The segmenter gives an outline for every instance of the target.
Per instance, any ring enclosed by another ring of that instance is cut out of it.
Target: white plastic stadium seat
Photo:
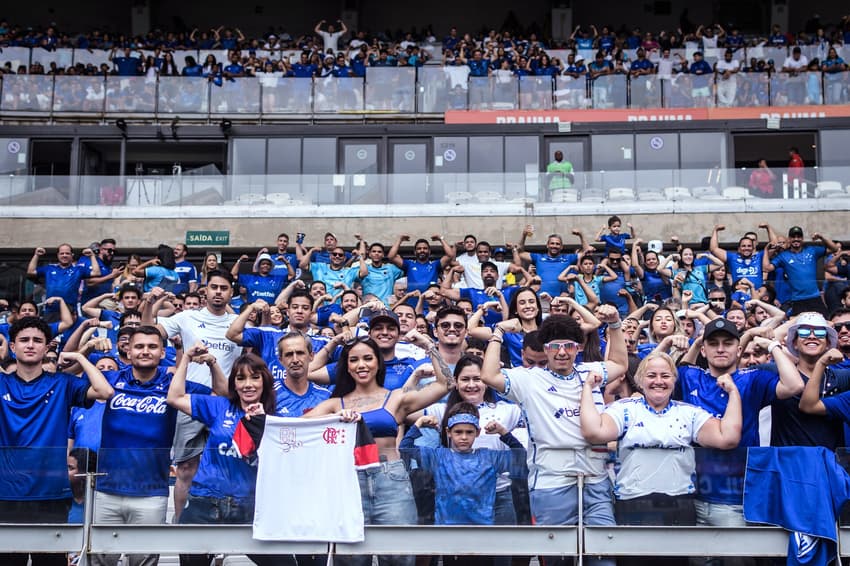
[[[266,199],[264,195],[257,193],[244,193],[237,196],[236,201],[237,204],[242,205],[257,204],[264,203]]]
[[[660,189],[656,188],[648,187],[643,188],[638,188],[637,192],[639,200],[646,201],[662,201],[667,199]]]
[[[722,198],[719,193],[718,189],[713,186],[702,186],[698,187],[694,187],[692,190],[693,197],[704,199]]]
[[[816,184],[815,193],[816,198],[842,197],[847,196],[840,182],[832,181],[823,181]]]
[[[577,191],[569,189],[562,189],[560,190],[551,191],[550,195],[551,197],[551,202],[555,203],[576,202],[578,201],[578,195]]]
[[[471,193],[462,191],[456,192],[450,192],[446,194],[446,202],[453,204],[465,204],[473,201],[474,197]]]
[[[691,197],[691,193],[689,189],[685,187],[677,187],[667,187],[663,189],[663,193],[667,199],[672,200],[682,200],[687,199]]]
[[[745,187],[734,186],[723,189],[722,196],[726,199],[746,199],[751,197],[749,190]]]
[[[493,191],[480,191],[475,193],[475,198],[481,203],[497,203],[505,201],[503,194]]]
[[[608,190],[608,200],[622,201],[629,200],[635,200],[635,195],[633,189],[624,187],[616,187]]]
[[[291,202],[291,197],[289,193],[269,193],[266,197],[267,201],[272,204],[287,204]]]

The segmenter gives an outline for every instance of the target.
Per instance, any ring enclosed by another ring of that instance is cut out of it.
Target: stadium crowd
[[[847,69],[843,58],[829,50],[850,43],[850,17],[844,17],[839,23],[827,26],[814,17],[797,33],[786,32],[775,24],[767,34],[745,35],[734,25],[727,31],[721,24],[695,25],[685,19],[675,31],[642,32],[641,28],[577,26],[567,41],[546,40],[536,27],[516,32],[508,30],[521,28],[518,24],[506,27],[504,31],[488,30],[462,34],[453,26],[444,38],[438,38],[430,29],[375,33],[351,32],[341,20],[335,23],[318,22],[312,31],[294,37],[283,28],[271,28],[260,36],[247,38],[238,28],[218,27],[203,31],[153,31],[139,36],[96,30],[85,33],[61,33],[55,25],[32,28],[0,21],[0,47],[25,47],[34,49],[32,64],[13,67],[7,60],[0,73],[19,74],[154,76],[223,76],[227,78],[264,75],[306,77],[316,76],[363,77],[368,66],[421,66],[430,61],[448,66],[469,66],[473,77],[500,74],[548,76],[586,74],[592,78],[601,73],[664,73],[678,72],[704,74],[705,59],[684,60],[677,50],[705,53],[724,49],[734,53],[749,47],[814,48],[815,57],[787,65],[792,56],[780,63],[769,57],[755,57],[738,65],[740,58],[735,56],[735,68],[712,65],[708,72],[767,72],[815,69],[830,73]],[[54,61],[45,66],[39,62],[38,51],[54,51],[63,47],[108,53],[108,61],[70,64],[66,66]],[[199,61],[188,55],[176,62],[171,53],[184,50],[227,51],[227,61],[217,61],[214,54]],[[565,60],[552,56],[546,50],[571,50],[575,57]],[[593,61],[583,61],[588,52],[594,52]]]
[[[94,243],[75,258],[71,245],[59,244],[54,262],[44,247],[35,249],[26,273],[38,286],[34,297],[2,299],[8,318],[0,328],[0,434],[6,457],[0,486],[0,521],[13,523],[82,521],[81,478],[62,475],[67,455],[70,469],[98,469],[94,503],[95,523],[164,523],[172,465],[176,523],[251,523],[253,516],[257,460],[244,457],[233,438],[241,418],[265,414],[310,418],[333,415],[366,423],[378,447],[381,467],[358,472],[366,524],[573,524],[577,523],[579,476],[583,477],[585,524],[743,525],[744,467],[748,447],[820,446],[833,451],[845,445],[844,424],[850,417],[850,253],[822,233],[811,233],[807,244],[802,227],[779,231],[767,224],[737,229],[735,249],[721,244],[727,228],[718,224],[698,249],[654,238],[614,215],[594,236],[573,228],[574,246],[559,234],[546,234],[542,253],[527,251],[537,232],[528,225],[515,241],[492,245],[469,234],[456,243],[436,233],[428,239],[402,234],[388,247],[357,234],[354,249],[344,249],[331,231],[309,248],[304,234],[279,234],[274,245],[225,266],[217,253],[207,253],[199,266],[190,261],[186,244],[160,245],[156,257],[116,259],[119,236]],[[319,557],[253,557],[312,565]],[[33,564],[64,563],[65,556],[33,556]],[[382,563],[413,564],[414,557],[381,557]],[[209,557],[184,556],[184,564],[204,563]],[[116,564],[116,556],[98,556],[95,564]],[[26,555],[9,556],[2,563],[25,563]],[[401,253],[413,242],[411,258]]]

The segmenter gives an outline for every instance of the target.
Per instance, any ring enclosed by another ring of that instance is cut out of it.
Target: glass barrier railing
[[[0,176],[0,204],[8,206],[199,206],[206,205],[251,206],[263,205],[282,206],[369,204],[423,204],[488,205],[579,202],[585,203],[655,201],[658,208],[676,202],[695,205],[701,202],[828,199],[839,207],[850,201],[850,167],[820,167],[794,172],[756,168],[720,169],[600,170],[574,173],[573,179],[557,180],[556,175],[543,172],[504,173],[332,174],[304,175],[196,175],[188,174],[165,176]]]
[[[427,67],[417,68],[368,68],[365,79],[349,77],[304,78],[268,76],[217,81],[200,78],[166,76],[155,79],[145,77],[93,76],[4,75],[0,84],[0,112],[14,116],[34,113],[133,114],[181,115],[212,118],[217,115],[318,115],[336,113],[439,114],[451,110],[485,110],[614,109],[740,107],[844,104],[850,100],[850,71],[787,73],[739,73],[729,76],[678,74],[666,79],[655,75],[631,77],[623,72],[590,79],[585,76],[515,76],[497,73],[487,77],[469,77],[467,67]]]
[[[201,462],[184,502],[174,490],[173,449],[100,448],[99,419],[118,419],[117,412],[140,424],[149,419],[152,424],[174,409],[167,407],[164,396],[139,397],[119,391],[107,402],[88,409],[73,408],[69,427],[73,448],[0,447],[4,462],[13,463],[5,471],[8,477],[0,482],[1,524],[125,525],[125,514],[116,508],[136,510],[134,525],[253,525],[257,506],[293,504],[301,495],[288,495],[299,491],[308,492],[317,487],[303,472],[289,490],[269,491],[269,486],[257,486],[264,462],[257,452],[232,440],[238,424],[238,411],[216,403],[201,405],[201,399],[192,405],[205,407],[205,417],[220,423],[206,448],[193,454]],[[604,513],[606,525],[697,527],[702,510],[696,502],[721,500],[743,506],[748,518],[763,514],[762,502],[745,493],[746,482],[756,482],[763,498],[779,492],[790,496],[789,486],[821,482],[845,482],[841,476],[850,470],[847,448],[785,447],[780,459],[775,448],[735,448],[727,450],[689,446],[687,440],[673,449],[632,446],[618,449],[617,444],[604,444],[579,450],[589,454],[561,473],[564,486],[582,483],[587,489],[572,492],[586,501],[576,507],[588,509],[587,498],[593,498],[594,514]],[[360,490],[335,495],[370,498],[374,507],[364,505],[366,525],[474,525],[486,529],[488,526],[532,526],[532,515],[540,529],[559,524],[576,526],[577,515],[563,523],[546,523],[549,502],[528,494],[528,451],[530,443],[526,427],[516,426],[502,431],[481,430],[473,449],[466,453],[446,448],[453,435],[442,436],[431,423],[407,434],[397,449],[382,447],[382,460],[357,461]],[[327,509],[318,508],[308,525],[262,523],[268,532],[276,531],[281,541],[308,527],[324,533],[319,515]],[[317,475],[331,485],[343,485],[352,471],[337,467],[317,470]],[[294,429],[284,429],[277,441],[295,451],[309,441]],[[766,473],[759,466],[747,467],[754,450],[759,461],[794,462],[783,468],[784,474]],[[341,441],[338,430],[328,426],[317,434],[328,444]],[[834,509],[835,521],[842,527],[850,526],[850,508]],[[143,434],[146,442],[171,443],[171,438],[157,439],[158,426]],[[279,466],[298,466],[300,471],[307,464],[287,458],[272,463]],[[456,474],[458,467],[474,463],[479,475]],[[734,525],[743,528],[758,527],[758,522],[744,523],[740,508]],[[836,468],[824,465],[816,456],[835,457]],[[685,557],[692,551],[680,542],[677,547]],[[379,512],[378,507],[392,503],[392,513]],[[641,442],[652,442],[652,432],[642,433]],[[812,502],[782,501],[782,504],[799,506]],[[698,529],[711,529],[716,526],[710,520]],[[621,448],[630,442],[628,434],[619,441]],[[265,498],[257,500],[258,490],[265,489]],[[493,412],[503,401],[488,405]],[[133,442],[129,431],[125,434],[128,444]],[[595,492],[591,486],[608,486]],[[313,455],[312,460],[321,461],[322,456]]]

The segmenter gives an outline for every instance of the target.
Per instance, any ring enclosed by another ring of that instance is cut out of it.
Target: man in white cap
[[[843,423],[841,421],[804,413],[799,410],[800,394],[793,397],[774,401],[772,408],[771,446],[823,446],[833,450],[844,445]],[[824,353],[836,346],[838,342],[837,333],[820,313],[812,312],[805,312],[797,316],[787,333],[785,344],[787,351],[798,359],[797,368],[804,382],[808,381],[815,369],[815,365]],[[820,395],[822,399],[850,389],[850,371],[827,367],[824,373]]]

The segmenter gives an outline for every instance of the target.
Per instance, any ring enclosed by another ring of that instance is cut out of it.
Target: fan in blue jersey
[[[330,396],[330,390],[313,383],[307,379],[310,363],[313,359],[313,346],[311,337],[298,331],[292,331],[278,340],[278,360],[285,370],[285,379],[279,379],[275,378],[273,384],[276,396],[276,414],[280,416],[297,417],[302,416]]]
[[[439,234],[432,235],[431,240],[442,243],[444,254],[439,260],[431,260],[431,248],[428,241],[421,238],[414,242],[414,253],[415,259],[411,260],[402,258],[398,253],[403,242],[408,242],[411,238],[409,234],[400,234],[387,255],[387,260],[405,271],[408,282],[408,291],[417,290],[424,293],[430,284],[439,281],[442,269],[449,265],[455,256],[455,249]]]
[[[188,247],[181,243],[174,246],[174,250],[175,266],[174,271],[179,275],[179,283],[173,287],[172,292],[176,294],[192,292],[196,291],[198,287],[198,274],[196,266],[187,260],[188,252]]]
[[[246,302],[250,304],[262,299],[268,303],[274,303],[286,284],[287,277],[272,274],[273,262],[269,254],[260,254],[257,259],[258,269],[257,273],[239,275],[239,267],[241,262],[250,258],[246,255],[241,255],[231,270],[231,275],[238,279],[238,286],[240,293],[244,292]]]
[[[171,451],[177,420],[177,411],[167,405],[166,400],[172,375],[159,365],[165,354],[164,338],[156,327],[142,326],[135,329],[130,337],[129,350],[130,367],[110,374],[106,377],[116,392],[104,409],[99,455],[99,471],[105,475],[98,478],[95,489],[95,509],[94,520],[99,523],[126,524],[161,524],[165,522],[169,490]],[[206,361],[212,373],[216,391],[221,395],[227,392],[226,379],[215,358],[210,356]],[[95,560],[99,564],[116,564],[118,555],[104,555]],[[192,382],[191,391],[195,393],[209,393],[211,388]],[[156,561],[156,555],[131,557],[131,563],[142,563],[144,559]]]
[[[420,466],[433,472],[436,486],[436,505],[435,524],[448,525],[495,525],[496,483],[503,473],[522,468],[523,446],[499,421],[491,421],[485,424],[483,434],[498,435],[501,441],[513,450],[500,450],[489,448],[473,447],[481,431],[478,409],[470,403],[461,402],[452,406],[446,413],[445,445],[437,448],[415,446],[414,440],[422,435],[419,428],[426,427],[439,428],[439,422],[435,416],[426,415],[419,417],[400,443],[399,448],[403,456],[417,460]],[[462,557],[460,562],[444,556],[444,564],[479,564],[469,561],[469,557]]]
[[[826,250],[835,253],[840,249],[832,240],[818,233],[812,233],[811,240],[819,242],[823,245],[803,245],[804,234],[802,228],[794,225],[788,232],[789,247],[780,251],[777,246],[768,246],[768,253],[762,256],[762,265],[764,273],[770,273],[780,268],[784,271],[790,292],[791,316],[810,311],[818,312],[826,316],[826,307],[823,301],[818,283],[818,261],[826,255]],[[768,254],[778,252],[774,256],[771,260]]]
[[[209,353],[203,343],[199,342],[185,352],[171,381],[167,396],[168,405],[208,425],[210,432],[199,466],[190,486],[187,505],[179,519],[179,524],[250,524],[254,516],[254,497],[257,469],[242,459],[233,442],[233,436],[240,419],[247,414],[275,414],[275,395],[271,374],[262,359],[252,354],[242,355],[235,361],[227,382],[227,392],[219,396],[191,393],[186,379],[190,363],[215,363],[215,358]],[[208,565],[213,556],[199,556],[181,555],[181,565]],[[280,557],[259,554],[250,558],[259,565],[279,563]]]
[[[743,278],[751,281],[757,290],[764,285],[764,273],[762,267],[762,257],[767,251],[756,251],[756,244],[753,239],[745,236],[739,240],[736,252],[727,251],[720,247],[718,240],[718,232],[725,230],[725,225],[715,225],[709,244],[709,250],[716,257],[726,263],[727,273],[731,275],[733,283]],[[767,230],[770,244],[776,244],[776,235],[769,224],[764,223],[759,226]]]
[[[598,444],[617,441],[619,466],[614,486],[616,515],[620,524],[661,524],[694,525],[696,520],[693,496],[695,492],[695,454],[691,444],[722,449],[735,448],[740,440],[741,426],[741,399],[734,382],[728,374],[718,375],[717,384],[730,398],[722,418],[715,418],[705,410],[696,406],[672,400],[677,376],[675,363],[667,353],[652,353],[642,361],[635,375],[635,380],[644,396],[621,399],[608,406],[600,413],[594,402],[592,391],[602,378],[594,374],[584,382],[581,400],[581,432],[588,441]]]
[[[16,358],[15,371],[0,374],[0,443],[3,455],[0,473],[0,523],[66,523],[71,504],[71,491],[66,468],[67,432],[72,406],[87,407],[96,399],[108,399],[114,391],[101,373],[80,353],[63,352],[59,358],[60,365],[80,364],[88,380],[70,374],[45,372],[42,365],[52,335],[48,324],[36,317],[25,317],[16,321],[10,329],[10,348]],[[31,557],[33,566],[67,564],[65,555],[33,555]],[[0,554],[0,564],[27,564],[27,555]]]
[[[57,250],[57,263],[38,267],[38,261],[46,252],[43,247],[36,248],[27,268],[27,277],[34,282],[42,282],[45,287],[45,294],[49,297],[60,296],[72,310],[76,310],[79,303],[79,291],[81,283],[91,277],[97,277],[101,276],[100,267],[97,261],[92,262],[90,269],[74,263],[73,248],[68,244],[61,244]],[[94,255],[91,249],[86,248],[82,251],[82,255],[91,259]],[[46,315],[58,312],[58,307],[45,308]]]
[[[519,245],[514,251],[514,263],[521,261],[530,263],[535,266],[537,274],[541,280],[540,292],[546,292],[552,297],[556,297],[566,290],[566,285],[558,280],[558,276],[563,272],[566,267],[577,263],[578,255],[571,253],[564,253],[563,238],[558,234],[551,234],[547,237],[546,254],[531,253],[522,251],[525,245],[526,238],[534,234],[534,227],[526,226],[522,233]],[[587,250],[589,247],[581,230],[573,229],[572,234],[578,236],[580,240],[580,250]]]
[[[721,374],[730,374],[740,393],[742,404],[742,432],[739,450],[702,449],[696,453],[698,484],[696,507],[697,524],[717,526],[745,526],[742,509],[746,447],[759,445],[758,425],[759,411],[779,399],[787,399],[802,392],[803,384],[796,367],[779,343],[757,336],[753,338],[757,346],[769,350],[776,364],[776,370],[759,368],[738,369],[739,332],[733,322],[718,317],[704,326],[700,353],[707,359],[708,369],[686,364],[693,363],[696,352],[694,347],[678,369],[677,399],[703,408],[717,418],[726,411],[729,396],[716,381]]]

